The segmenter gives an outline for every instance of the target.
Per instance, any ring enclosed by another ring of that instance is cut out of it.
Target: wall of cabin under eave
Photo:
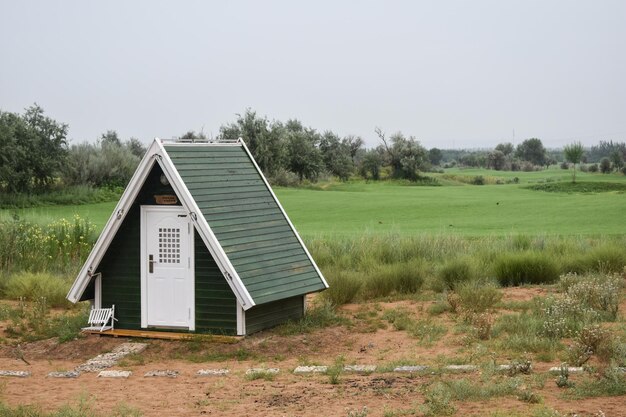
[[[155,164],[101,262],[97,272],[102,272],[102,307],[109,307],[114,304],[117,321],[114,327],[122,329],[141,329],[140,268],[140,205],[155,205],[154,194],[175,194],[171,186],[163,186],[160,182],[161,168]],[[202,240],[196,231],[194,238],[195,268],[195,289],[196,333],[236,334],[236,300],[234,295]]]
[[[264,304],[255,306],[245,312],[246,326],[246,334],[250,334],[279,325],[290,320],[296,320],[302,318],[304,314],[304,296],[298,296],[280,300]]]

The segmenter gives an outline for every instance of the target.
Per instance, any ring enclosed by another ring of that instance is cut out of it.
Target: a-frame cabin
[[[245,335],[303,316],[307,294],[327,289],[327,283],[243,141],[188,142],[162,141],[156,138],[147,151],[66,297],[72,302],[91,300],[97,309],[115,305],[116,329]]]

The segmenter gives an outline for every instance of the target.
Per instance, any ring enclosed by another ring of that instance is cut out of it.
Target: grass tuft
[[[524,252],[517,254],[509,254],[501,255],[496,261],[494,265],[494,273],[501,285],[510,286],[515,286],[525,284],[550,284],[555,282],[559,276],[559,271],[555,262],[547,254],[536,252]]]

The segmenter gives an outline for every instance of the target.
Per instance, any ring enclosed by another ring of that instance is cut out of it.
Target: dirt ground
[[[133,371],[129,379],[99,379],[96,373],[85,373],[74,379],[56,379],[45,377],[49,372],[70,370],[86,360],[129,340],[122,338],[88,336],[69,343],[59,344],[53,339],[20,346],[20,352],[30,365],[19,359],[14,346],[0,348],[0,369],[31,371],[30,378],[0,378],[0,399],[9,405],[35,404],[47,410],[53,410],[64,404],[76,404],[81,398],[89,401],[95,409],[106,412],[122,404],[138,409],[145,416],[198,416],[205,415],[228,416],[256,415],[261,416],[338,416],[357,415],[382,416],[423,415],[420,409],[425,400],[424,394],[434,382],[447,378],[465,378],[478,381],[481,377],[480,371],[463,375],[439,374],[406,375],[390,372],[394,365],[408,363],[430,365],[433,369],[448,363],[481,363],[490,353],[479,354],[463,345],[463,335],[454,331],[454,320],[445,313],[437,318],[450,326],[446,335],[431,345],[419,343],[405,332],[366,318],[391,308],[403,308],[415,313],[416,317],[428,318],[427,308],[432,301],[408,301],[404,300],[344,306],[344,314],[354,319],[353,327],[331,327],[304,334],[281,336],[275,331],[266,331],[249,337],[235,344],[215,344],[198,347],[186,342],[150,340],[134,340],[148,343],[148,347],[143,353],[124,360],[114,368]],[[535,389],[542,399],[542,405],[529,404],[513,396],[498,397],[483,401],[455,401],[458,416],[488,416],[498,410],[502,415],[529,415],[538,407],[543,406],[574,415],[596,415],[601,410],[607,417],[626,417],[626,397],[604,397],[568,401],[554,382],[554,376],[546,376],[544,387]],[[390,371],[378,371],[369,375],[341,374],[338,383],[332,384],[328,375],[293,375],[292,370],[299,365],[332,365],[337,363],[376,365]],[[546,294],[545,290],[537,288],[507,289],[505,299],[519,301]],[[275,367],[282,371],[272,380],[246,378],[245,371],[252,367]],[[198,369],[228,368],[231,373],[221,377],[200,377],[195,375]],[[179,371],[178,378],[144,377],[145,372],[165,369]],[[548,368],[559,364],[535,362],[534,375],[545,374]],[[498,363],[506,363],[514,358],[499,356],[493,359]],[[218,360],[196,362],[204,355]]]

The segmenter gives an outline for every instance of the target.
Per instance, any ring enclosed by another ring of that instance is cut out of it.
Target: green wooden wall
[[[304,315],[304,304],[303,295],[289,298],[259,305],[253,307],[246,312],[246,333],[251,334],[258,331],[272,327],[290,320],[296,320],[300,318]]]

